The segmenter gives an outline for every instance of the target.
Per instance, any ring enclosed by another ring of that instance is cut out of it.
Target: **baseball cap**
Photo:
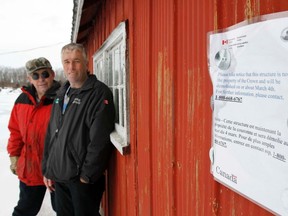
[[[52,69],[52,67],[50,63],[46,58],[42,57],[34,59],[28,61],[25,66],[26,66],[27,71],[28,73],[32,73],[40,69],[42,69],[47,68]]]

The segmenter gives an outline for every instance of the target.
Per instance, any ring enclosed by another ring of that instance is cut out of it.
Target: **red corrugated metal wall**
[[[152,216],[231,215],[271,215],[270,213],[241,196],[214,181],[210,172],[210,164],[208,153],[210,148],[211,112],[209,104],[212,88],[207,66],[207,47],[206,42],[207,32],[221,28],[225,28],[252,17],[264,14],[288,10],[288,0],[151,0],[104,0],[96,17],[95,23],[87,41],[89,56],[93,55],[117,25],[122,21],[128,19],[128,24],[130,79],[130,102],[131,154],[122,157],[117,151],[113,156],[109,170],[109,184],[105,198],[105,215],[116,216]],[[92,72],[92,60],[90,66]]]

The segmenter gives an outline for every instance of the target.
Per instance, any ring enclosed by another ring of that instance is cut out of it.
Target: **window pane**
[[[104,74],[104,61],[102,57],[101,59],[97,59],[95,62],[95,67],[94,72],[97,78],[98,79],[103,82],[107,84],[107,78]]]
[[[109,53],[108,62],[108,72],[107,70],[108,74],[107,72],[108,78],[108,86],[114,86],[113,83],[113,66],[112,68],[113,64],[113,57],[111,53]]]
[[[120,95],[119,97],[121,101],[120,100],[120,104],[121,110],[120,108],[121,113],[119,117],[120,119],[121,117],[120,122],[121,126],[125,127],[123,126],[125,126],[124,123],[124,107],[125,109],[124,102],[124,93],[123,88],[120,88]]]
[[[120,84],[119,81],[119,77],[120,61],[120,56],[119,49],[117,46],[115,50],[114,48],[114,50],[113,54],[114,52],[113,64],[114,68],[113,66],[113,73],[115,81],[114,79],[114,85],[116,85],[116,86]]]
[[[121,53],[124,52],[125,52],[122,48],[121,44],[120,43],[119,50],[119,84],[122,85],[123,85],[124,76],[123,72],[124,68],[125,64],[124,66],[124,62],[125,56],[123,59],[123,57],[125,53]]]
[[[118,89],[114,89],[113,94],[114,98],[114,102],[116,113],[116,117],[115,122],[119,124],[119,93]]]

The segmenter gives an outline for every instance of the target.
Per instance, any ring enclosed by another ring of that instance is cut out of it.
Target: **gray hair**
[[[77,43],[70,43],[68,44],[63,47],[62,46],[61,54],[61,58],[62,58],[64,51],[69,50],[69,51],[73,51],[76,50],[81,52],[86,63],[88,62],[87,54],[86,51],[85,47],[81,44]]]

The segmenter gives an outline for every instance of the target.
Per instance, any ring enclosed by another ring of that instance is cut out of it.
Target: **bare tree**
[[[14,88],[18,88],[25,85],[28,85],[27,75],[25,67],[15,68],[0,66],[0,88],[10,87]],[[56,75],[54,79],[63,83],[66,80],[64,76],[63,69],[62,69],[59,68],[54,70]]]

